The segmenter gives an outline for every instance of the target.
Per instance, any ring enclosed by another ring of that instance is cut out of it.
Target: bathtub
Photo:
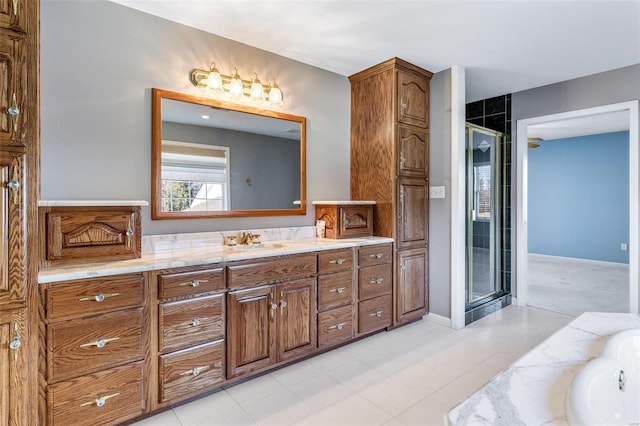
[[[572,382],[567,393],[566,408],[567,419],[570,425],[577,426],[604,425],[608,426],[621,425],[640,425],[640,327],[620,332],[610,337],[606,342],[600,356],[590,361],[577,373]]]

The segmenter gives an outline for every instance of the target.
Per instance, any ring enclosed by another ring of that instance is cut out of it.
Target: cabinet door
[[[406,322],[418,319],[424,316],[428,311],[428,256],[427,249],[414,249],[398,252],[398,270],[397,291],[396,322]]]
[[[23,207],[24,195],[24,155],[11,153],[2,151],[0,155],[0,175],[2,190],[0,197],[0,216],[2,221],[0,225],[0,309],[10,309],[24,306],[25,296],[25,259],[24,211]]]
[[[401,71],[397,71],[398,122],[413,125],[424,128],[429,127],[429,81],[424,77]]]
[[[276,362],[276,354],[275,317],[278,307],[275,303],[274,298],[275,286],[264,286],[247,290],[230,292],[227,299],[228,325],[227,355],[228,369],[228,378],[236,377],[267,366]]]
[[[428,237],[428,187],[427,182],[423,179],[409,179],[405,178],[398,181],[399,190],[398,188],[399,205],[397,221],[398,248],[423,247],[427,245]]]
[[[0,30],[0,145],[21,145],[24,138],[25,108],[24,100],[26,95],[25,40],[24,36]],[[0,0],[0,4],[6,3],[6,0]],[[0,22],[3,15],[0,11]]]
[[[410,177],[428,177],[428,156],[429,150],[428,135],[428,131],[407,126],[399,125],[397,129],[397,136],[398,166],[397,164],[398,175]]]
[[[24,31],[25,29],[26,0],[0,0],[0,27],[7,28],[18,31]]]
[[[28,399],[26,394],[27,378],[27,367],[26,356],[28,349],[25,345],[25,309],[8,312],[0,312],[0,425],[24,425],[29,424],[27,417],[27,403]]]
[[[279,284],[277,290],[279,310],[278,327],[278,361],[282,361],[308,354],[317,348],[316,296],[316,278],[307,278]]]

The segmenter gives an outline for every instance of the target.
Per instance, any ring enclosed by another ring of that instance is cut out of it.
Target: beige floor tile
[[[192,424],[197,424],[210,418],[214,415],[223,415],[240,407],[230,396],[225,390],[221,390],[220,392],[204,397],[187,404],[177,407],[173,410],[183,426],[188,426]]]
[[[271,376],[284,386],[287,387],[306,380],[319,374],[319,370],[307,361],[305,361],[280,369],[268,374]]]
[[[284,390],[284,386],[270,375],[264,375],[262,376],[229,388],[227,390],[232,399],[241,405],[263,398],[279,391]]]
[[[402,423],[408,426],[445,426],[445,417],[449,410],[447,407],[429,398],[425,398],[402,413],[400,413],[397,417]]]
[[[252,426],[257,424],[242,408],[237,408],[220,416],[216,416],[214,412],[209,418],[201,421],[201,422],[192,424],[184,423],[183,426]]]
[[[176,415],[173,410],[169,410],[164,412],[132,424],[132,426],[183,426]]]
[[[359,395],[355,394],[313,415],[303,419],[295,424],[300,426],[304,425],[309,426],[315,425],[322,426],[334,425],[355,426],[368,426],[381,425],[390,420],[392,416],[383,410]]]
[[[406,424],[401,421],[396,417],[394,417],[392,418],[383,424],[383,426],[407,426]]]
[[[374,368],[358,360],[352,360],[347,363],[340,366],[328,372],[327,374],[337,381],[353,391],[357,392],[382,380],[385,378],[384,374],[378,371]]]
[[[299,420],[312,414],[311,408],[303,402],[289,390],[283,390],[269,395],[261,399],[250,402],[246,404],[242,407],[257,424],[263,425],[286,426],[294,423]]]
[[[318,375],[296,384],[288,388],[292,392],[313,409],[318,410],[323,409],[340,401],[354,394],[352,390],[340,383],[332,377],[328,375]]]
[[[406,386],[393,377],[391,377],[361,390],[358,394],[393,416],[396,416],[424,398],[423,394]]]

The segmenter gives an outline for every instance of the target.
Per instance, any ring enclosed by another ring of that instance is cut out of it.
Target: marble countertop
[[[376,201],[353,200],[333,201],[325,201],[319,200],[321,201],[312,201],[313,206],[314,205],[375,205]]]
[[[89,264],[61,266],[41,269],[38,276],[38,283],[42,284],[75,279],[87,278],[145,271],[207,264],[212,263],[220,263],[282,255],[287,255],[317,251],[389,243],[393,242],[392,238],[372,236],[368,237],[345,239],[305,238],[286,240],[267,241],[258,246],[241,246],[231,247],[214,244],[208,246],[188,247],[150,251],[143,251],[141,258]]]
[[[91,206],[89,207],[98,206],[102,207],[105,206],[148,206],[149,202],[142,200],[38,200],[38,207],[71,207],[76,206],[80,207]]]
[[[568,425],[565,410],[565,400],[567,391],[575,375],[586,362],[600,355],[603,346],[608,337],[620,331],[640,327],[640,316],[636,314],[616,313],[584,313],[519,359],[510,368],[496,376],[493,380],[449,412],[448,419],[450,425],[493,425],[497,426],[538,425]]]

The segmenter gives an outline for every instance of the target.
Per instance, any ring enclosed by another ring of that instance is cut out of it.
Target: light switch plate
[[[445,187],[443,186],[431,186],[430,189],[430,198],[433,199],[441,198],[445,198]]]

